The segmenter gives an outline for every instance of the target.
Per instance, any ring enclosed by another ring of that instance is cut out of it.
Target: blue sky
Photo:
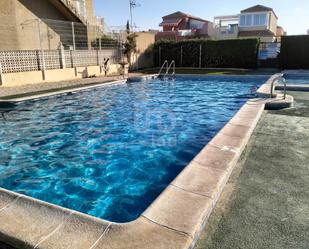
[[[236,14],[240,12],[240,10],[257,4],[261,4],[270,7],[274,9],[279,18],[279,25],[283,26],[288,33],[289,34],[304,34],[309,28],[309,0],[262,0],[258,1],[252,0],[240,0],[236,1],[226,0],[215,1],[205,0],[137,0],[142,5],[134,10],[134,22],[141,30],[158,29],[158,25],[161,21],[161,17],[165,15],[179,10],[208,20],[212,21],[214,16],[221,15]],[[115,26],[124,25],[129,18],[129,0],[94,0],[95,4],[96,15],[103,16],[107,25],[110,26]]]

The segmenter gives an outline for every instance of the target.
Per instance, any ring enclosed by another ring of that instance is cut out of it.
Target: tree
[[[124,53],[127,57],[128,63],[131,64],[131,62],[132,54],[136,52],[136,39],[137,35],[134,33],[130,33],[130,25],[128,20],[126,27],[127,35],[126,41],[124,45],[125,48]]]
[[[127,34],[130,34],[130,24],[128,19],[126,26],[126,30]]]

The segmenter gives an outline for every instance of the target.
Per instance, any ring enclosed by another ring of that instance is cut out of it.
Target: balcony
[[[164,39],[171,40],[183,40],[187,38],[191,38],[197,36],[203,36],[208,37],[208,34],[204,34],[201,30],[191,29],[186,29],[188,30],[169,31],[162,31],[157,33],[156,36],[156,40]]]
[[[237,38],[238,34],[238,26],[236,25],[232,25],[234,26],[226,26],[216,27],[215,29],[216,39],[233,39]]]
[[[80,12],[76,7],[74,4],[74,1],[70,0],[58,0],[62,3],[79,19],[83,24],[87,25],[88,21],[87,23],[87,17]]]

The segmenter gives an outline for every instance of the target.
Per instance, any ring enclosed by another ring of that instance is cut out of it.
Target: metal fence
[[[18,40],[20,41],[18,45],[12,43],[12,46],[6,46],[5,49],[0,46],[0,74],[33,71],[90,66],[103,65],[108,58],[110,64],[119,63],[123,55],[123,45],[121,41],[107,36],[104,32],[104,27],[101,25],[93,25],[74,22],[46,19],[33,19],[14,27],[17,31]]]
[[[57,42],[61,42],[65,49],[78,50],[90,50],[94,49],[97,50],[103,48],[114,48],[121,47],[122,45],[121,41],[112,37],[110,39],[106,39],[105,27],[102,25],[94,25],[75,22],[71,22],[55,20],[47,19],[41,19],[38,26],[33,29],[38,29],[37,30],[38,38],[44,49],[53,49],[57,46]],[[30,26],[29,25],[29,30],[34,28]]]
[[[228,53],[224,52],[225,48],[232,48],[234,43],[242,40],[231,39],[233,40],[218,40],[217,42],[224,41],[224,43],[230,42],[230,45],[222,45],[222,53],[220,50],[216,51],[215,47],[207,47],[207,43],[202,42],[182,43],[177,43],[173,44],[166,42],[153,48],[155,65],[161,67],[165,60],[170,61],[175,61],[177,67],[186,67],[201,68],[214,67],[212,68],[221,67],[241,67],[246,68],[247,66],[251,67],[255,67],[256,64],[262,67],[278,67],[278,60],[281,48],[281,42],[264,42],[257,44],[259,45],[258,50],[251,46],[251,47],[246,46],[246,50],[240,49],[234,45],[234,48]],[[249,54],[245,53],[249,50]],[[251,42],[254,42],[253,38]],[[235,50],[235,54],[233,54]]]

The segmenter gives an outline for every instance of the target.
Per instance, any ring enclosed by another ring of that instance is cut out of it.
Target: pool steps
[[[268,109],[274,110],[275,109],[282,109],[292,107],[294,103],[294,97],[290,95],[286,95],[286,97],[284,100],[284,95],[275,91],[276,88],[277,90],[277,85],[272,83],[274,80],[282,75],[283,74],[275,74],[269,78],[257,91],[258,97],[263,100],[265,104],[265,108]],[[273,92],[273,95],[271,99],[271,96],[271,92]],[[271,90],[272,86],[274,88],[273,91]]]
[[[261,98],[247,101],[236,114],[220,131],[198,154],[176,178],[146,210],[137,220],[124,224],[110,222],[25,196],[0,188],[0,241],[20,249],[28,248],[47,249],[109,249],[113,248],[120,249],[184,249],[193,248],[231,174],[248,142],[254,129],[260,118],[267,103],[267,99]]]

